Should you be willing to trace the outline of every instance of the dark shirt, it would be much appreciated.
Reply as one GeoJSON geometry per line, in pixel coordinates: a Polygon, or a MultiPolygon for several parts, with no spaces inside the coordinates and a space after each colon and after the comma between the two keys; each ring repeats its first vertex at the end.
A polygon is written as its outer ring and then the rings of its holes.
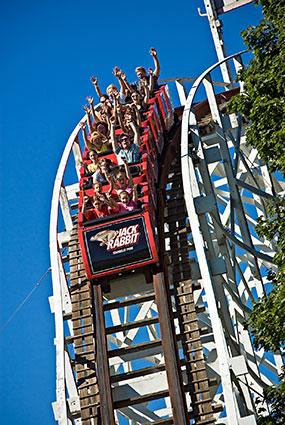
{"type": "MultiPolygon", "coordinates": [[[[141,80],[137,80],[136,82],[132,83],[132,87],[136,90],[141,94],[144,95],[144,91],[143,86],[141,80]]],[[[158,77],[154,75],[153,78],[154,83],[153,90],[154,91],[158,90],[159,88],[158,81],[158,77]]],[[[149,83],[150,77],[148,76],[145,77],[149,85],[149,83]]]]}

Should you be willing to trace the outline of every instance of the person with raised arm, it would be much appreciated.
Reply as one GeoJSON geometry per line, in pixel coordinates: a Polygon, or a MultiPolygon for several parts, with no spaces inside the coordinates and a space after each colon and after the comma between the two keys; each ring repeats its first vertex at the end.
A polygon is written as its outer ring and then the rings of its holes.
{"type": "Polygon", "coordinates": [[[111,180],[114,172],[114,170],[115,164],[108,158],[101,158],[97,163],[97,170],[93,176],[93,181],[95,185],[95,182],[103,183],[110,183],[110,178],[111,180]]]}
{"type": "Polygon", "coordinates": [[[103,201],[98,197],[96,196],[95,195],[92,201],[88,196],[84,196],[82,206],[82,210],[81,210],[83,217],[85,221],[93,220],[99,218],[105,217],[110,215],[112,208],[103,201]],[[87,210],[87,205],[90,201],[92,202],[92,206],[93,208],[87,210]]]}
{"type": "Polygon", "coordinates": [[[99,89],[98,81],[97,77],[93,76],[90,79],[94,87],[99,99],[100,105],[100,107],[99,111],[95,111],[96,115],[97,116],[99,121],[103,121],[107,123],[109,126],[109,119],[113,112],[113,107],[112,102],[107,94],[103,94],[100,88],[99,89]]]}
{"type": "MultiPolygon", "coordinates": [[[[99,114],[95,111],[94,104],[94,98],[90,96],[87,96],[86,99],[89,105],[90,111],[94,121],[95,126],[96,124],[96,123],[100,121],[99,116],[99,114]]],[[[92,127],[94,126],[93,124],[92,127]]]]}
{"type": "Polygon", "coordinates": [[[89,133],[91,133],[93,131],[93,127],[90,115],[91,114],[91,110],[89,106],[90,105],[85,105],[83,108],[86,114],[86,120],[88,128],[89,133]]]}
{"type": "Polygon", "coordinates": [[[150,54],[152,57],[154,61],[155,69],[153,72],[151,68],[148,69],[151,70],[151,79],[149,74],[148,76],[146,70],[144,67],[140,66],[135,69],[136,74],[139,80],[134,83],[134,87],[143,95],[144,95],[144,91],[143,86],[146,80],[150,93],[150,95],[152,95],[154,90],[155,92],[159,87],[158,83],[157,83],[160,73],[160,65],[158,59],[157,52],[155,48],[150,48],[150,54]]]}
{"type": "Polygon", "coordinates": [[[132,193],[133,181],[132,177],[128,164],[125,159],[123,159],[124,165],[124,170],[121,169],[121,167],[117,170],[114,172],[112,180],[113,181],[112,185],[112,189],[114,189],[118,194],[118,192],[123,190],[129,192],[127,193],[132,193]]]}
{"type": "Polygon", "coordinates": [[[126,96],[123,92],[119,91],[115,84],[110,84],[106,89],[108,95],[111,100],[113,105],[114,105],[115,99],[118,99],[122,105],[123,104],[125,103],[126,96]]]}
{"type": "Polygon", "coordinates": [[[119,70],[120,76],[121,79],[125,87],[125,93],[128,99],[130,97],[131,93],[132,93],[136,90],[135,89],[128,81],[125,73],[121,70],[119,70]]]}
{"type": "Polygon", "coordinates": [[[134,135],[133,142],[130,135],[126,133],[122,133],[119,137],[119,142],[115,134],[115,117],[112,117],[111,124],[111,128],[110,135],[113,151],[116,155],[119,165],[124,164],[124,159],[128,164],[140,161],[141,157],[140,148],[139,150],[140,142],[140,138],[139,131],[138,127],[133,123],[135,122],[130,122],[129,125],[133,132],[134,135]]]}
{"type": "Polygon", "coordinates": [[[116,207],[115,206],[114,199],[113,199],[110,191],[104,193],[102,189],[102,184],[98,182],[95,182],[93,185],[94,192],[94,196],[98,198],[109,207],[112,208],[116,207]]]}
{"type": "Polygon", "coordinates": [[[82,131],[83,139],[86,147],[89,151],[94,150],[97,154],[101,153],[106,152],[110,149],[110,143],[108,137],[107,137],[102,134],[95,131],[91,132],[90,136],[89,137],[87,136],[86,127],[86,123],[80,123],[80,124],[82,131]]]}
{"type": "Polygon", "coordinates": [[[113,205],[116,212],[117,213],[124,213],[133,211],[137,209],[138,209],[138,201],[137,203],[138,198],[137,194],[137,190],[136,186],[132,184],[132,190],[130,194],[127,190],[122,190],[118,193],[119,197],[119,202],[114,201],[113,205]]]}
{"type": "Polygon", "coordinates": [[[105,96],[102,92],[98,84],[98,78],[94,76],[91,76],[90,80],[94,87],[98,97],[101,103],[101,97],[104,97],[105,96]]]}
{"type": "Polygon", "coordinates": [[[147,111],[148,107],[147,102],[148,104],[149,96],[149,92],[148,87],[144,86],[145,92],[145,94],[144,98],[136,91],[134,91],[131,95],[132,102],[131,105],[135,111],[136,111],[141,115],[147,111]]]}

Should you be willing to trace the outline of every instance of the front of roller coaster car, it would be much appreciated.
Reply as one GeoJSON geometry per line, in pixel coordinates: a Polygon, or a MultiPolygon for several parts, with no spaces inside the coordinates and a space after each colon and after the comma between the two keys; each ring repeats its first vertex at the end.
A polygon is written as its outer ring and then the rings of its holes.
{"type": "Polygon", "coordinates": [[[135,211],[131,214],[126,214],[114,217],[110,220],[92,224],[84,228],[79,234],[79,238],[82,251],[83,259],[88,279],[94,279],[112,275],[159,262],[152,224],[150,218],[149,212],[135,211]]]}
{"type": "MultiPolygon", "coordinates": [[[[129,164],[132,172],[132,168],[137,170],[137,175],[133,175],[133,181],[138,189],[138,208],[133,211],[121,214],[116,214],[90,221],[85,221],[82,213],[78,213],[78,227],[79,239],[84,265],[88,279],[98,279],[144,267],[156,264],[159,260],[157,239],[156,216],[157,203],[156,198],[156,185],[158,178],[158,158],[162,151],[164,143],[164,135],[171,127],[174,121],[174,109],[169,95],[167,86],[162,86],[156,93],[154,98],[149,100],[149,107],[141,126],[140,149],[142,155],[141,162],[134,164],[129,164]]],[[[85,194],[92,198],[94,189],[80,190],[79,211],[85,194]]],[[[109,187],[106,183],[103,187],[103,193],[107,192],[109,187]]],[[[122,131],[116,130],[117,136],[122,131]]],[[[109,154],[114,160],[114,154],[109,154]]]]}

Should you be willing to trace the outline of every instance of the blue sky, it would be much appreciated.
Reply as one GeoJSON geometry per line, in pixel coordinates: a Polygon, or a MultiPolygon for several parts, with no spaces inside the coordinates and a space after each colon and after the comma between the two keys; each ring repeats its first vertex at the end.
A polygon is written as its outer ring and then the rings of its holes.
{"type": "MultiPolygon", "coordinates": [[[[166,78],[174,76],[198,76],[203,70],[216,61],[216,57],[206,17],[198,17],[197,6],[203,7],[202,0],[181,0],[176,9],[173,2],[159,1],[154,2],[85,2],[44,0],[40,2],[15,0],[11,3],[2,3],[0,32],[2,55],[1,75],[0,132],[2,153],[1,158],[1,307],[0,328],[49,266],[48,232],[51,196],[56,170],[68,136],[81,117],[86,95],[94,94],[88,77],[96,75],[102,88],[113,81],[112,70],[116,64],[124,70],[131,81],[135,79],[134,68],[139,65],[150,66],[152,61],[148,53],[150,47],[156,47],[162,67],[161,77],[166,78]]],[[[54,325],[47,298],[52,294],[50,277],[47,278],[1,334],[1,417],[4,424],[23,425],[54,424],[51,402],[55,400],[55,380],[54,325]]],[[[229,54],[241,50],[243,46],[239,33],[246,26],[257,23],[260,17],[259,9],[251,5],[223,16],[226,45],[229,54]]]]}

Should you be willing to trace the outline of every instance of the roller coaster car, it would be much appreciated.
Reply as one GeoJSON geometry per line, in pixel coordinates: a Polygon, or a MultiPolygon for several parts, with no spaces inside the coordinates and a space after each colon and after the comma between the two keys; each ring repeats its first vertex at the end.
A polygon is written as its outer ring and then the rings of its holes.
{"type": "MultiPolygon", "coordinates": [[[[134,168],[138,172],[132,177],[139,190],[139,203],[141,207],[136,210],[122,214],[117,214],[90,221],[84,222],[83,216],[79,211],[78,218],[79,240],[84,264],[88,279],[98,279],[152,265],[159,262],[156,235],[156,193],[155,184],[158,178],[158,165],[157,158],[162,151],[164,142],[164,135],[173,125],[174,111],[167,86],[162,86],[156,93],[155,97],[149,101],[149,111],[145,114],[146,118],[141,127],[141,146],[142,160],[138,163],[130,165],[130,169],[134,168]]],[[[93,189],[80,191],[79,206],[80,211],[84,194],[90,196],[94,195],[93,189]]],[[[84,175],[82,175],[79,187],[83,188],[84,175]]],[[[109,185],[103,186],[103,192],[108,191],[109,185]]],[[[114,154],[104,155],[111,158],[115,161],[114,154]]],[[[115,132],[119,134],[120,130],[115,132]]]]}

